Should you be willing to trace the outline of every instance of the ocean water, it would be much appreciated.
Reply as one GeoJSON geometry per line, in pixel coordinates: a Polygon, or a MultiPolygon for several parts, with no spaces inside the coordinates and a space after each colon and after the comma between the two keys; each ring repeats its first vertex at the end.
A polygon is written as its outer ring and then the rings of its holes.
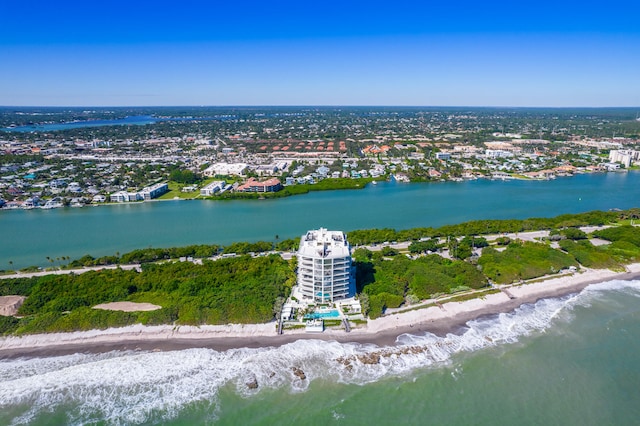
{"type": "Polygon", "coordinates": [[[439,337],[430,334],[401,336],[394,347],[303,340],[277,348],[237,349],[221,352],[208,349],[192,349],[168,352],[116,352],[40,358],[0,360],[0,424],[159,424],[182,425],[200,424],[241,425],[301,424],[305,425],[436,424],[466,425],[477,424],[636,425],[640,416],[640,281],[614,281],[590,286],[579,294],[541,300],[510,312],[469,322],[462,334],[439,337]],[[304,381],[293,371],[294,367],[305,373],[304,381]],[[247,383],[259,384],[252,390],[247,383]]]}

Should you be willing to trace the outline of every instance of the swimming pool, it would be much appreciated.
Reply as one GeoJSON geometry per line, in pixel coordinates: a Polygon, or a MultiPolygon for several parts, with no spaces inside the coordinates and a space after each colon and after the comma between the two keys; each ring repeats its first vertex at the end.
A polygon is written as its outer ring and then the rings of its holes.
{"type": "Polygon", "coordinates": [[[304,316],[304,319],[321,319],[332,318],[336,318],[340,317],[340,313],[338,310],[334,309],[334,310],[325,311],[321,312],[315,312],[304,316]]]}

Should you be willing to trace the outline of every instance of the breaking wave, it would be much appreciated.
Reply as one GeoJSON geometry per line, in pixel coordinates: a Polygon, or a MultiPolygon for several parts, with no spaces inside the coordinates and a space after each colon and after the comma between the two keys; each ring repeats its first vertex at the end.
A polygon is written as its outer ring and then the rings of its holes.
{"type": "Polygon", "coordinates": [[[604,293],[614,291],[640,297],[640,281],[612,281],[590,286],[578,295],[541,300],[534,304],[523,305],[512,312],[470,321],[461,335],[451,334],[441,337],[431,334],[416,335],[406,334],[399,336],[395,346],[381,347],[371,344],[342,343],[317,340],[300,340],[280,347],[234,349],[221,352],[209,349],[191,349],[168,352],[112,352],[100,354],[78,354],[46,358],[0,360],[0,413],[0,420],[15,424],[24,424],[63,407],[74,407],[66,412],[66,423],[73,424],[103,422],[110,424],[136,424],[173,419],[185,408],[197,404],[209,406],[212,413],[216,412],[217,396],[222,387],[233,386],[239,393],[248,397],[266,388],[284,389],[290,392],[304,392],[312,381],[319,379],[351,384],[366,384],[387,377],[405,375],[417,369],[448,365],[454,355],[517,342],[524,336],[545,331],[556,321],[569,321],[574,306],[588,307],[590,303],[604,293]]]}

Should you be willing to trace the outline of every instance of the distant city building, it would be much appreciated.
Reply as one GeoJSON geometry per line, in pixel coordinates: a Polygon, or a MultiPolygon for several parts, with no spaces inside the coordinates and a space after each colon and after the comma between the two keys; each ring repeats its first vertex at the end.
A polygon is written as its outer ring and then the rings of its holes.
{"type": "Polygon", "coordinates": [[[260,176],[265,175],[273,175],[278,172],[278,170],[277,166],[273,165],[261,165],[254,167],[254,171],[260,176]]]}
{"type": "Polygon", "coordinates": [[[640,151],[628,150],[611,150],[609,154],[609,163],[619,163],[623,165],[627,168],[635,161],[638,161],[640,158],[640,151]]]}
{"type": "Polygon", "coordinates": [[[120,191],[110,194],[110,202],[131,202],[143,200],[150,200],[158,197],[169,191],[168,190],[168,183],[160,183],[144,188],[138,192],[132,192],[120,191]]]}
{"type": "Polygon", "coordinates": [[[149,187],[143,188],[139,193],[142,199],[146,200],[150,200],[159,197],[168,191],[168,183],[158,183],[149,187]]]}
{"type": "Polygon", "coordinates": [[[269,179],[263,182],[259,182],[254,178],[250,178],[247,182],[237,187],[235,191],[242,192],[276,192],[282,189],[282,185],[279,179],[275,178],[269,179]]]}
{"type": "Polygon", "coordinates": [[[298,285],[304,301],[325,303],[355,296],[355,280],[349,244],[344,233],[340,231],[329,231],[321,227],[319,230],[311,230],[301,237],[298,253],[298,285]]]}
{"type": "Polygon", "coordinates": [[[321,166],[316,169],[316,171],[317,173],[322,176],[326,176],[329,172],[331,170],[327,167],[325,166],[321,166]]]}
{"type": "Polygon", "coordinates": [[[119,192],[112,193],[110,196],[110,201],[113,202],[129,202],[138,201],[142,199],[138,193],[131,193],[124,191],[117,191],[119,192]]]}
{"type": "Polygon", "coordinates": [[[226,186],[226,182],[224,181],[214,181],[205,186],[206,187],[201,188],[200,193],[203,196],[211,196],[218,192],[223,190],[226,186]]]}
{"type": "Polygon", "coordinates": [[[437,152],[435,156],[436,156],[436,159],[445,161],[450,160],[451,156],[451,154],[447,152],[437,152]]]}
{"type": "Polygon", "coordinates": [[[485,152],[485,157],[488,158],[503,158],[512,157],[514,156],[512,152],[504,150],[494,149],[486,149],[485,152]]]}
{"type": "Polygon", "coordinates": [[[204,170],[203,173],[205,176],[212,177],[217,175],[224,176],[234,175],[238,176],[242,176],[248,167],[247,163],[215,163],[204,170]]]}
{"type": "Polygon", "coordinates": [[[259,165],[252,168],[258,175],[274,175],[280,173],[284,171],[288,168],[289,164],[287,161],[277,161],[271,164],[267,164],[259,165]]]}
{"type": "Polygon", "coordinates": [[[387,145],[384,145],[380,146],[373,144],[375,145],[369,145],[362,149],[363,154],[376,154],[385,153],[391,149],[391,147],[387,145]]]}

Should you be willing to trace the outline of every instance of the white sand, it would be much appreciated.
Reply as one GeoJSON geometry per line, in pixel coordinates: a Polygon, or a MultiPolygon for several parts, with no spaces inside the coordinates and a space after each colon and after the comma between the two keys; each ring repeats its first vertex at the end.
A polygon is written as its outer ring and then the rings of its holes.
{"type": "Polygon", "coordinates": [[[0,339],[0,349],[29,348],[75,344],[113,343],[150,340],[177,339],[207,339],[223,337],[276,336],[275,323],[251,324],[246,325],[240,324],[193,326],[174,326],[170,325],[152,326],[146,326],[139,324],[118,328],[112,328],[104,330],[95,330],[67,333],[54,333],[20,336],[8,336],[0,339]]]}
{"type": "MultiPolygon", "coordinates": [[[[501,293],[487,295],[485,298],[479,298],[461,302],[455,302],[443,303],[441,307],[432,307],[401,313],[386,316],[373,320],[369,320],[365,332],[370,333],[375,333],[391,329],[402,327],[408,327],[418,324],[443,319],[452,318],[461,313],[483,309],[502,304],[511,300],[506,294],[501,293]]],[[[352,332],[357,332],[357,329],[352,332]]]]}
{"type": "Polygon", "coordinates": [[[144,303],[128,302],[113,302],[104,304],[100,304],[93,307],[93,309],[109,310],[116,311],[132,312],[141,311],[151,311],[161,309],[161,306],[156,305],[149,303],[144,303]]]}
{"type": "Polygon", "coordinates": [[[0,296],[0,316],[11,316],[16,315],[19,309],[23,303],[26,298],[25,296],[13,295],[7,296],[0,296]]]}
{"type": "MultiPolygon", "coordinates": [[[[13,336],[0,338],[0,349],[35,348],[73,344],[117,343],[158,340],[185,339],[237,338],[242,339],[266,337],[264,345],[269,346],[269,337],[277,336],[275,322],[263,324],[240,324],[196,326],[144,326],[139,324],[125,327],[81,332],[44,334],[19,337],[13,336]]],[[[374,320],[369,320],[366,327],[354,329],[350,334],[355,338],[359,336],[371,336],[384,331],[389,332],[397,328],[405,329],[413,325],[428,323],[435,320],[452,319],[458,315],[471,312],[485,313],[493,311],[498,312],[500,307],[515,302],[506,294],[502,292],[462,302],[453,302],[443,303],[441,307],[431,307],[403,313],[393,314],[374,320]]],[[[618,273],[607,270],[583,270],[585,271],[534,283],[507,287],[507,291],[518,299],[551,297],[578,291],[588,283],[601,282],[624,277],[624,273],[618,273]]],[[[320,336],[306,334],[303,329],[285,331],[285,336],[318,338],[320,336]]],[[[342,330],[329,330],[321,335],[326,337],[341,336],[341,341],[348,335],[342,330]]],[[[640,273],[640,263],[627,266],[628,272],[640,273]]]]}

